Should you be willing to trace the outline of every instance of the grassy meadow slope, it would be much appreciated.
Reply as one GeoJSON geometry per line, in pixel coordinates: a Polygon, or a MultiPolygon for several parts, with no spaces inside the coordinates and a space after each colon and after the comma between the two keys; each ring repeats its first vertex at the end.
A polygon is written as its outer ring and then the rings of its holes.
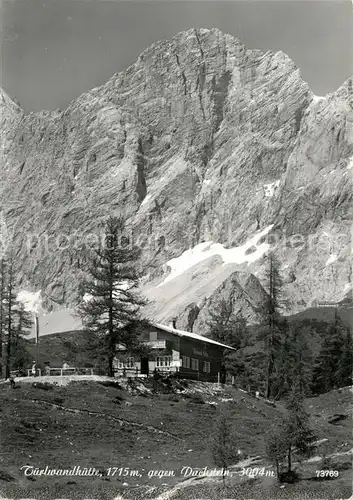
{"type": "Polygon", "coordinates": [[[321,457],[338,453],[337,457],[330,457],[331,465],[323,468],[322,461],[302,466],[304,477],[315,477],[315,470],[325,468],[341,468],[339,479],[321,482],[308,480],[281,489],[274,478],[243,479],[236,475],[228,480],[224,490],[220,481],[188,480],[180,474],[182,466],[201,467],[213,467],[209,446],[212,427],[221,407],[227,405],[234,420],[235,447],[241,451],[240,459],[259,457],[259,462],[264,464],[265,438],[268,427],[280,417],[284,408],[255,398],[248,394],[230,387],[220,388],[216,384],[182,382],[178,389],[169,390],[162,384],[153,386],[153,381],[125,386],[103,381],[72,383],[66,386],[45,386],[22,383],[15,391],[5,384],[0,385],[1,454],[0,459],[0,492],[7,498],[33,498],[40,500],[63,498],[82,500],[86,498],[113,499],[119,494],[128,499],[169,498],[266,498],[274,498],[291,492],[290,499],[298,491],[309,491],[309,498],[348,498],[350,494],[350,455],[351,395],[350,389],[346,388],[329,394],[308,400],[307,407],[319,439],[324,440],[316,452],[321,457]],[[102,477],[44,477],[26,478],[20,468],[25,464],[43,468],[47,465],[51,468],[94,467],[101,469],[102,477]],[[103,474],[110,467],[123,467],[139,471],[140,476],[120,476],[108,477],[103,474]],[[148,470],[175,470],[175,477],[148,478],[148,470]],[[335,423],[328,423],[336,413],[345,415],[335,423]],[[158,496],[169,490],[168,496],[158,496]]]}

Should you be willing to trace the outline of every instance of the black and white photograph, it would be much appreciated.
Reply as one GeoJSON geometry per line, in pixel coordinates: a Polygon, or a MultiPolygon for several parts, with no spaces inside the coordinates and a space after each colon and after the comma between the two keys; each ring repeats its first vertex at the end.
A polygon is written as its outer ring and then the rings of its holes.
{"type": "Polygon", "coordinates": [[[352,252],[353,202],[353,0],[0,0],[0,500],[353,500],[353,337],[352,252]]]}

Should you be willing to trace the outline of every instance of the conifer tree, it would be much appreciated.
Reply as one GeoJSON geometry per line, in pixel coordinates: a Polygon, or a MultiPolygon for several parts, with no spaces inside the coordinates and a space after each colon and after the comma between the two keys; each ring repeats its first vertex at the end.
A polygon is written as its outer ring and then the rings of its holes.
{"type": "Polygon", "coordinates": [[[273,393],[274,376],[276,367],[275,366],[276,359],[281,345],[281,311],[286,303],[283,298],[282,292],[283,288],[283,284],[280,272],[280,264],[272,251],[268,256],[268,269],[266,274],[267,282],[267,296],[262,311],[264,325],[263,330],[263,337],[265,342],[266,362],[265,376],[266,380],[266,397],[271,397],[273,393]]]}
{"type": "Polygon", "coordinates": [[[274,425],[270,427],[266,437],[266,453],[267,457],[274,466],[277,474],[277,478],[281,478],[282,465],[286,457],[288,442],[287,436],[285,434],[282,429],[278,429],[278,425],[274,425]]]}
{"type": "Polygon", "coordinates": [[[122,217],[111,217],[106,221],[105,232],[105,242],[95,249],[90,261],[88,271],[89,279],[83,284],[82,294],[89,298],[79,306],[79,313],[88,332],[94,333],[98,343],[94,346],[96,356],[105,361],[109,377],[114,375],[113,363],[118,343],[131,351],[142,349],[139,339],[140,327],[143,323],[143,319],[141,315],[141,308],[146,302],[138,293],[137,289],[138,285],[139,275],[137,268],[137,262],[140,252],[135,248],[124,234],[125,226],[122,217]]]}
{"type": "Polygon", "coordinates": [[[314,453],[316,436],[309,425],[309,418],[303,407],[303,396],[296,384],[292,389],[286,403],[287,414],[270,431],[267,435],[266,444],[267,456],[276,467],[279,480],[292,481],[295,475],[292,470],[293,458],[294,453],[299,458],[308,458],[314,453]],[[287,470],[283,472],[285,465],[287,470]]]}
{"type": "Polygon", "coordinates": [[[309,396],[312,382],[312,374],[313,356],[307,340],[311,336],[311,331],[309,327],[303,327],[301,328],[293,324],[290,329],[290,347],[292,362],[292,366],[289,367],[291,375],[291,387],[297,386],[299,393],[305,396],[309,396]]]}
{"type": "Polygon", "coordinates": [[[232,425],[232,419],[229,413],[223,408],[215,422],[211,440],[211,451],[214,464],[218,467],[222,468],[222,478],[224,483],[228,467],[236,460],[237,456],[234,435],[232,425]]]}
{"type": "Polygon", "coordinates": [[[295,450],[296,454],[302,457],[308,458],[313,454],[316,437],[309,425],[309,418],[307,413],[305,412],[303,404],[303,395],[297,384],[293,388],[291,393],[288,398],[286,405],[288,416],[285,425],[285,432],[288,439],[287,456],[288,472],[291,472],[293,451],[295,450]]]}
{"type": "Polygon", "coordinates": [[[5,310],[5,301],[6,279],[6,274],[5,259],[2,257],[0,261],[0,378],[2,377],[3,369],[3,360],[5,340],[5,321],[6,317],[5,310]]]}
{"type": "Polygon", "coordinates": [[[14,315],[12,336],[10,358],[11,368],[16,370],[23,369],[30,361],[30,355],[26,346],[25,339],[29,334],[33,324],[33,320],[30,313],[26,311],[24,305],[16,300],[13,316],[14,315]]]}
{"type": "Polygon", "coordinates": [[[242,347],[246,341],[247,329],[247,323],[241,311],[236,316],[233,312],[233,302],[232,298],[226,299],[222,298],[220,302],[213,309],[209,310],[209,318],[206,323],[210,337],[215,340],[228,345],[237,349],[242,347]]]}
{"type": "Polygon", "coordinates": [[[17,300],[16,287],[16,273],[13,256],[9,255],[5,258],[4,256],[0,264],[0,319],[2,351],[4,362],[4,374],[5,378],[9,378],[11,370],[19,368],[23,368],[24,364],[28,362],[29,356],[24,341],[24,337],[29,333],[32,323],[30,314],[26,312],[22,304],[17,300]]]}
{"type": "Polygon", "coordinates": [[[337,373],[337,382],[340,387],[348,386],[352,385],[353,369],[353,346],[352,335],[348,328],[347,329],[345,334],[343,337],[343,342],[342,353],[337,373]]]}
{"type": "Polygon", "coordinates": [[[292,379],[294,363],[294,355],[292,339],[290,333],[290,328],[286,321],[282,321],[281,324],[281,336],[276,337],[278,342],[275,357],[275,361],[271,378],[271,397],[274,399],[281,399],[287,395],[291,389],[293,380],[292,379]]]}
{"type": "Polygon", "coordinates": [[[10,257],[7,264],[7,283],[5,295],[5,300],[6,308],[5,306],[6,316],[6,330],[5,334],[6,338],[6,349],[5,372],[5,377],[7,380],[10,376],[11,366],[11,358],[13,346],[13,341],[15,328],[14,323],[14,313],[16,306],[15,284],[14,267],[13,261],[10,257]]]}
{"type": "Polygon", "coordinates": [[[349,372],[352,366],[352,356],[350,353],[352,342],[351,335],[348,328],[347,329],[335,310],[335,316],[334,323],[328,326],[318,357],[316,357],[313,378],[313,392],[318,393],[324,393],[347,384],[350,377],[349,372]]]}
{"type": "Polygon", "coordinates": [[[249,374],[247,368],[242,350],[248,343],[248,335],[247,322],[240,310],[236,315],[233,312],[233,302],[231,296],[228,301],[223,298],[220,302],[217,308],[209,311],[210,318],[207,322],[208,330],[211,338],[234,348],[236,351],[225,350],[223,353],[223,369],[236,377],[237,385],[246,386],[246,379],[249,374]]]}
{"type": "Polygon", "coordinates": [[[287,396],[291,391],[294,385],[297,385],[299,391],[307,396],[310,392],[312,377],[312,355],[307,340],[311,334],[309,327],[303,327],[293,324],[289,324],[285,321],[281,321],[281,335],[280,348],[276,359],[275,372],[273,386],[273,395],[275,399],[281,399],[287,396]]]}

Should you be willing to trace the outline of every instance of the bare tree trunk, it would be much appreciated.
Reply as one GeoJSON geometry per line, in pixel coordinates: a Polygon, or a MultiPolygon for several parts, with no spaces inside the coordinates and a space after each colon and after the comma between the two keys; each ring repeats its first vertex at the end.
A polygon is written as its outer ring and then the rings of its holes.
{"type": "Polygon", "coordinates": [[[114,286],[113,277],[114,273],[113,264],[110,260],[109,267],[110,272],[109,277],[109,284],[110,288],[109,292],[109,296],[108,321],[109,321],[108,328],[108,370],[108,376],[112,377],[114,376],[113,367],[113,361],[115,353],[116,346],[115,345],[114,333],[113,310],[113,296],[114,286]]]}
{"type": "Polygon", "coordinates": [[[222,474],[223,487],[224,485],[225,487],[225,476],[227,467],[223,467],[222,474]]]}
{"type": "Polygon", "coordinates": [[[268,323],[269,331],[267,343],[268,355],[267,369],[266,392],[266,396],[268,399],[271,395],[271,378],[273,373],[274,363],[274,357],[273,348],[274,338],[273,340],[275,321],[275,287],[274,272],[273,259],[270,255],[269,285],[269,291],[268,314],[268,323]]]}
{"type": "Polygon", "coordinates": [[[287,454],[288,464],[288,473],[292,472],[291,471],[292,462],[291,457],[291,445],[288,450],[288,456],[287,454]]]}
{"type": "Polygon", "coordinates": [[[278,480],[280,476],[279,464],[279,460],[277,459],[276,459],[276,468],[277,476],[278,480]]]}
{"type": "Polygon", "coordinates": [[[272,343],[272,332],[270,332],[270,337],[268,340],[268,357],[267,372],[266,389],[265,394],[266,398],[270,398],[271,394],[271,388],[272,390],[271,383],[271,378],[273,370],[274,360],[273,362],[272,343]]]}
{"type": "Polygon", "coordinates": [[[108,375],[109,377],[113,377],[114,376],[113,363],[114,356],[110,354],[109,353],[108,360],[108,375]]]}

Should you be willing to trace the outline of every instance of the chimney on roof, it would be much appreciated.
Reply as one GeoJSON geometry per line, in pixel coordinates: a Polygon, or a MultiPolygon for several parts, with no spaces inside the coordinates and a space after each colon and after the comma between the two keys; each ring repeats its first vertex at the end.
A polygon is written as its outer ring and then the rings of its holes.
{"type": "Polygon", "coordinates": [[[172,326],[175,330],[176,329],[176,325],[177,319],[175,316],[172,320],[172,326]]]}

